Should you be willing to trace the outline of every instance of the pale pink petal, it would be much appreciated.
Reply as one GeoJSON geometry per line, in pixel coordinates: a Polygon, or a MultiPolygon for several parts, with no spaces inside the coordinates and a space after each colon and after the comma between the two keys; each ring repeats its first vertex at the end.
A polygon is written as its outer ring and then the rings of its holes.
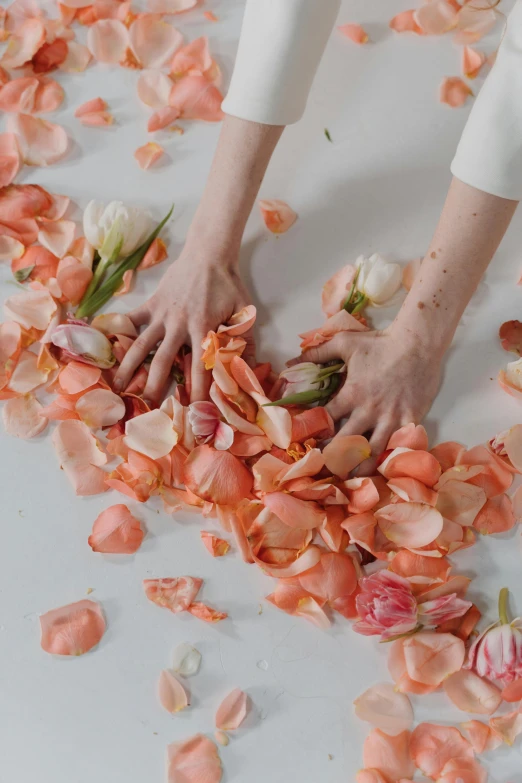
{"type": "Polygon", "coordinates": [[[36,113],[46,113],[56,111],[63,103],[65,96],[63,88],[59,83],[52,79],[40,78],[38,88],[36,92],[33,111],[36,113]]]}
{"type": "Polygon", "coordinates": [[[138,163],[141,169],[147,170],[157,162],[164,154],[164,148],[155,142],[149,142],[135,150],[134,156],[138,163]]]}
{"type": "Polygon", "coordinates": [[[371,449],[368,440],[364,437],[360,435],[356,435],[346,436],[338,435],[324,449],[323,454],[326,467],[332,473],[345,480],[351,471],[365,460],[371,456],[371,449]]]}
{"type": "Polygon", "coordinates": [[[296,222],[298,215],[286,202],[277,199],[267,200],[259,200],[259,207],[266,226],[272,233],[279,234],[284,233],[296,222]]]}
{"type": "Polygon", "coordinates": [[[332,276],[324,285],[322,291],[322,309],[325,315],[329,317],[334,315],[341,310],[344,303],[352,286],[356,270],[353,265],[347,265],[332,276]]]}
{"type": "Polygon", "coordinates": [[[183,710],[189,705],[189,700],[187,692],[182,684],[173,674],[166,670],[162,670],[158,683],[158,696],[160,703],[168,713],[174,714],[183,710]]]}
{"type": "Polygon", "coordinates": [[[240,336],[244,334],[252,328],[256,320],[257,312],[255,305],[247,305],[238,312],[232,315],[229,319],[226,324],[221,324],[218,328],[217,332],[220,334],[226,333],[230,336],[240,336]]]}
{"type": "Polygon", "coordinates": [[[493,714],[498,708],[502,701],[501,691],[494,685],[487,680],[480,677],[470,670],[462,669],[446,679],[443,684],[444,690],[452,702],[462,711],[475,714],[493,714]]]}
{"type": "Polygon", "coordinates": [[[476,78],[485,62],[486,62],[486,55],[482,52],[477,50],[470,46],[466,46],[463,48],[462,59],[462,71],[465,76],[470,79],[476,78]]]}
{"type": "Polygon", "coordinates": [[[490,719],[489,724],[491,728],[507,745],[512,746],[517,738],[522,732],[522,713],[518,710],[490,719]]]}
{"type": "Polygon", "coordinates": [[[116,64],[122,61],[130,44],[128,28],[118,19],[103,19],[96,22],[89,27],[87,38],[87,45],[94,58],[99,62],[116,64]]]}
{"type": "Polygon", "coordinates": [[[178,78],[187,73],[195,73],[204,74],[212,68],[213,62],[209,48],[209,44],[207,36],[201,36],[178,50],[172,59],[170,66],[170,71],[174,78],[178,78]]]}
{"type": "Polygon", "coordinates": [[[137,338],[137,333],[136,328],[131,320],[127,315],[120,313],[106,313],[95,316],[90,325],[107,336],[118,335],[123,335],[132,338],[137,338]]]}
{"type": "Polygon", "coordinates": [[[178,436],[174,430],[169,416],[161,410],[154,410],[127,421],[125,427],[125,443],[128,447],[153,459],[158,459],[167,455],[177,443],[178,436]]]}
{"type": "Polygon", "coordinates": [[[111,426],[122,419],[125,414],[125,404],[121,398],[113,392],[107,389],[95,389],[84,394],[77,400],[75,409],[80,418],[85,424],[92,429],[99,429],[107,426],[111,426]]]}
{"type": "Polygon", "coordinates": [[[434,779],[438,778],[447,762],[455,758],[462,758],[473,759],[474,754],[472,746],[455,727],[444,726],[428,723],[420,723],[411,735],[410,750],[412,758],[416,765],[423,774],[434,779]]]}
{"type": "Polygon", "coordinates": [[[381,530],[388,539],[400,547],[415,548],[426,546],[433,542],[442,531],[444,521],[442,515],[433,507],[420,503],[401,503],[388,505],[376,511],[375,515],[381,530]]]}
{"type": "Polygon", "coordinates": [[[0,110],[6,112],[25,112],[32,113],[34,106],[36,93],[40,84],[37,78],[30,76],[26,76],[13,79],[0,88],[0,110]]]}
{"type": "Polygon", "coordinates": [[[38,355],[28,350],[23,350],[9,380],[9,390],[16,392],[19,394],[25,394],[40,386],[46,382],[49,372],[38,367],[38,355]]]}
{"type": "Polygon", "coordinates": [[[58,265],[56,277],[62,293],[66,300],[73,305],[79,304],[88,286],[92,279],[92,273],[91,269],[78,259],[72,255],[68,255],[61,259],[58,265]]]}
{"type": "Polygon", "coordinates": [[[76,225],[73,221],[62,219],[42,224],[38,236],[38,242],[59,258],[63,258],[73,243],[76,230],[76,225]]]}
{"type": "Polygon", "coordinates": [[[439,783],[473,783],[487,783],[488,774],[482,765],[480,765],[475,759],[463,758],[449,760],[441,772],[439,783]]]}
{"type": "Polygon", "coordinates": [[[354,701],[355,713],[357,717],[391,736],[395,736],[410,729],[413,722],[413,710],[410,700],[406,695],[396,691],[395,687],[389,683],[380,683],[369,688],[354,701]]]}
{"type": "Polygon", "coordinates": [[[294,527],[309,530],[320,526],[326,517],[326,512],[316,503],[312,501],[305,501],[283,492],[272,492],[264,495],[262,499],[263,504],[268,508],[283,522],[290,527],[294,527]]]}
{"type": "Polygon", "coordinates": [[[414,773],[414,764],[410,757],[409,747],[410,743],[410,731],[405,731],[393,737],[375,728],[368,736],[364,742],[363,751],[364,767],[379,771],[383,776],[385,780],[396,781],[402,778],[411,778],[414,773]]]}
{"type": "Polygon", "coordinates": [[[19,114],[10,119],[11,125],[11,130],[17,134],[20,143],[23,160],[28,165],[47,166],[61,159],[67,152],[69,143],[66,131],[60,126],[27,114],[19,114]]]}
{"type": "Polygon", "coordinates": [[[83,113],[79,119],[82,125],[89,127],[111,127],[114,123],[114,116],[109,112],[101,112],[83,113]]]}
{"type": "Polygon", "coordinates": [[[487,499],[485,492],[482,488],[469,484],[464,481],[448,480],[439,490],[437,502],[437,508],[444,517],[461,525],[466,526],[472,526],[478,514],[486,503],[487,499]]]}
{"type": "Polygon", "coordinates": [[[418,25],[415,20],[415,9],[411,9],[399,13],[390,20],[389,27],[399,33],[408,32],[413,32],[417,34],[424,34],[420,27],[418,25]]]}
{"type": "Polygon", "coordinates": [[[448,633],[420,632],[411,637],[405,639],[403,646],[407,670],[411,679],[424,685],[437,686],[453,673],[460,671],[464,662],[465,652],[465,646],[462,640],[448,633]]]}
{"type": "Polygon", "coordinates": [[[129,31],[129,37],[132,50],[143,67],[148,68],[160,68],[166,65],[183,41],[183,36],[174,26],[155,15],[144,14],[136,19],[131,25],[129,31]]]}
{"type": "Polygon", "coordinates": [[[169,745],[167,749],[168,768],[167,777],[167,783],[220,783],[222,776],[222,770],[221,763],[216,745],[204,735],[197,735],[182,742],[169,745]]]}
{"type": "Polygon", "coordinates": [[[41,647],[46,652],[57,655],[80,656],[89,651],[99,643],[105,632],[106,626],[100,605],[93,601],[86,599],[48,612],[40,616],[41,636],[41,647]]]}
{"type": "Polygon", "coordinates": [[[85,71],[92,59],[92,55],[87,47],[75,41],[68,41],[68,54],[64,61],[58,66],[60,70],[69,73],[79,73],[85,71]]]}
{"type": "Polygon", "coordinates": [[[62,467],[69,480],[72,484],[77,495],[88,495],[101,493],[106,491],[105,479],[106,475],[100,466],[107,462],[107,457],[86,425],[80,421],[69,419],[59,423],[52,435],[52,440],[62,467]]]}
{"type": "MultiPolygon", "coordinates": [[[[17,175],[22,164],[22,159],[19,145],[17,139],[16,134],[12,133],[0,133],[0,189],[11,184],[17,175]]],[[[2,240],[5,237],[0,237],[2,240]]]]}
{"type": "Polygon", "coordinates": [[[157,13],[174,14],[183,12],[191,9],[195,7],[200,0],[148,0],[147,5],[149,10],[153,13],[157,13]]]}
{"type": "Polygon", "coordinates": [[[216,428],[214,435],[214,447],[219,450],[229,450],[234,441],[234,430],[226,423],[220,421],[216,428]]]}
{"type": "Polygon", "coordinates": [[[40,415],[43,409],[40,403],[33,397],[29,395],[22,397],[16,397],[9,400],[5,403],[2,412],[4,427],[6,432],[12,436],[24,439],[29,439],[37,436],[47,427],[48,419],[44,416],[40,415]]]}
{"type": "Polygon", "coordinates": [[[100,97],[95,98],[91,99],[77,107],[74,113],[75,118],[80,118],[85,115],[90,114],[104,112],[107,108],[107,102],[100,97]]]}
{"type": "Polygon", "coordinates": [[[193,603],[202,585],[203,580],[199,578],[186,576],[174,578],[146,579],[143,582],[143,588],[148,599],[162,608],[166,608],[173,613],[177,613],[188,610],[193,603]]]}
{"type": "Polygon", "coordinates": [[[485,752],[498,748],[502,743],[502,739],[491,729],[489,725],[477,720],[473,720],[462,724],[462,728],[466,731],[473,749],[478,756],[485,752]]]}
{"type": "Polygon", "coordinates": [[[116,554],[134,554],[139,548],[143,540],[144,534],[139,521],[132,515],[127,506],[119,503],[106,509],[98,516],[93,525],[92,532],[87,542],[94,552],[116,554]]]}
{"type": "Polygon", "coordinates": [[[237,729],[246,717],[248,709],[248,697],[246,693],[236,688],[226,697],[220,705],[217,711],[215,721],[216,728],[228,731],[237,729]]]}
{"type": "Polygon", "coordinates": [[[507,495],[500,495],[493,498],[489,498],[477,515],[473,523],[473,527],[483,535],[488,535],[506,532],[512,529],[516,522],[511,500],[507,495]]]}
{"type": "Polygon", "coordinates": [[[46,34],[45,27],[42,21],[36,18],[29,18],[20,26],[15,31],[8,40],[7,46],[0,60],[0,64],[7,69],[18,68],[30,61],[45,42],[46,34]]]}
{"type": "Polygon", "coordinates": [[[155,110],[164,108],[169,105],[169,98],[172,87],[172,81],[166,74],[159,70],[147,70],[140,74],[137,84],[138,95],[141,101],[155,110]]]}
{"type": "Polygon", "coordinates": [[[368,35],[361,25],[352,23],[342,25],[337,28],[342,34],[344,36],[349,39],[358,44],[366,44],[369,39],[368,35]]]}
{"type": "Polygon", "coordinates": [[[485,35],[491,31],[496,24],[498,16],[494,8],[481,7],[480,3],[475,4],[470,2],[463,5],[458,14],[457,19],[456,32],[453,38],[454,42],[460,44],[472,44],[478,41],[485,35]]]}
{"type": "Polygon", "coordinates": [[[175,122],[181,115],[180,109],[170,106],[157,110],[150,118],[146,129],[150,132],[161,130],[175,122]]]}
{"type": "Polygon", "coordinates": [[[27,330],[34,328],[40,330],[44,330],[48,327],[52,317],[57,310],[57,306],[54,300],[48,291],[44,289],[42,290],[30,290],[14,294],[4,301],[4,311],[7,318],[18,323],[27,330]]]}
{"type": "MultiPolygon", "coordinates": [[[[473,92],[467,83],[463,81],[460,77],[445,77],[442,82],[439,89],[439,98],[441,103],[444,103],[454,108],[462,106],[467,100],[468,96],[473,96],[473,92]]],[[[423,7],[431,6],[430,2],[423,7]]]]}
{"type": "Polygon", "coordinates": [[[221,109],[223,95],[217,87],[203,75],[197,74],[188,74],[174,83],[169,99],[170,106],[180,111],[180,116],[186,119],[193,119],[211,122],[218,122],[222,120],[224,115],[221,109]]]}
{"type": "Polygon", "coordinates": [[[455,9],[450,3],[445,0],[433,0],[420,6],[416,11],[414,15],[415,21],[424,34],[433,35],[440,35],[452,29],[456,26],[458,17],[455,9]]]}

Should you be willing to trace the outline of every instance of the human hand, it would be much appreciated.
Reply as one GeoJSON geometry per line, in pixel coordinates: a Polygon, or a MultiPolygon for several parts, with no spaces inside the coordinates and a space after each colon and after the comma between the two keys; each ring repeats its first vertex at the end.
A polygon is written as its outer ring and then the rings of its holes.
{"type": "MultiPolygon", "coordinates": [[[[144,399],[158,405],[166,387],[174,361],[181,347],[185,344],[192,345],[193,355],[191,378],[191,402],[207,399],[211,376],[200,360],[201,342],[210,330],[216,330],[219,325],[227,322],[230,316],[250,303],[249,295],[240,278],[237,267],[237,254],[232,258],[213,257],[209,262],[209,253],[186,245],[180,256],[169,268],[160,282],[156,292],[144,304],[128,314],[136,327],[145,327],[125,356],[115,377],[114,388],[116,392],[126,388],[136,370],[153,350],[159,345],[150,367],[147,383],[143,395],[144,399]]],[[[253,358],[254,347],[251,335],[244,334],[247,341],[246,358],[253,358]]]]}
{"type": "Polygon", "coordinates": [[[340,332],[321,346],[307,350],[297,361],[310,361],[322,364],[334,360],[343,361],[347,367],[346,380],[334,398],[327,404],[326,408],[334,420],[349,418],[336,437],[372,432],[370,439],[372,459],[364,462],[357,475],[370,475],[375,472],[376,458],[384,451],[392,433],[409,422],[419,423],[429,409],[438,389],[442,356],[435,354],[413,336],[411,331],[406,332],[393,324],[385,330],[361,332],[340,332]]]}

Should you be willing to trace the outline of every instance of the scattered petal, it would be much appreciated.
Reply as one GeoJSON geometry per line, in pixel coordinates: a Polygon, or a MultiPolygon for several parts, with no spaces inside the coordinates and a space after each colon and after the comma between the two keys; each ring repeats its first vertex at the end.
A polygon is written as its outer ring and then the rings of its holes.
{"type": "Polygon", "coordinates": [[[22,397],[16,397],[7,401],[4,406],[2,412],[4,427],[7,433],[15,437],[26,439],[30,439],[35,437],[41,433],[47,427],[48,419],[41,415],[43,409],[40,403],[33,397],[29,395],[22,397]]]}
{"type": "Polygon", "coordinates": [[[225,540],[203,530],[200,535],[203,543],[206,548],[213,557],[220,557],[226,555],[230,548],[229,543],[225,540]]]}
{"type": "Polygon", "coordinates": [[[355,713],[359,719],[367,722],[391,736],[395,736],[409,730],[413,722],[413,709],[409,698],[404,694],[397,692],[394,686],[389,683],[381,683],[371,687],[354,701],[355,713]]]}
{"type": "Polygon", "coordinates": [[[164,148],[155,142],[149,142],[135,150],[134,156],[138,163],[141,169],[147,170],[157,162],[164,154],[164,148]]]}
{"type": "Polygon", "coordinates": [[[472,79],[477,77],[482,67],[486,61],[486,55],[482,52],[477,50],[470,46],[466,46],[463,48],[462,59],[462,71],[465,77],[472,79]]]}
{"type": "Polygon", "coordinates": [[[64,61],[59,65],[59,69],[68,73],[79,73],[85,71],[92,59],[92,55],[87,47],[75,41],[68,41],[68,52],[64,61]]]}
{"type": "Polygon", "coordinates": [[[284,233],[296,222],[298,215],[286,202],[277,199],[267,200],[259,200],[259,206],[266,226],[272,233],[279,234],[284,233]]]}
{"type": "Polygon", "coordinates": [[[96,22],[89,27],[87,38],[87,46],[94,58],[100,62],[112,64],[117,64],[121,62],[125,56],[129,43],[129,34],[128,30],[120,20],[114,19],[103,19],[96,22]]]}
{"type": "Polygon", "coordinates": [[[171,79],[166,74],[159,70],[147,70],[140,74],[137,84],[137,89],[140,100],[148,106],[156,110],[168,107],[169,103],[169,98],[173,83],[171,79]]]}
{"type": "MultiPolygon", "coordinates": [[[[197,735],[182,742],[169,745],[167,749],[168,759],[168,773],[167,777],[168,783],[220,783],[222,776],[222,769],[217,748],[213,742],[203,735],[197,735]]],[[[160,0],[149,0],[149,2],[157,2],[160,0]]],[[[167,0],[161,0],[162,4],[167,0]]]]}
{"type": "Polygon", "coordinates": [[[497,710],[502,701],[501,691],[494,685],[487,680],[466,669],[462,669],[449,677],[444,681],[443,686],[447,695],[457,708],[465,712],[476,714],[484,714],[491,715],[497,710]]]}
{"type": "Polygon", "coordinates": [[[69,143],[66,131],[60,126],[27,114],[19,114],[11,119],[11,129],[16,133],[20,143],[23,160],[28,165],[47,166],[61,159],[67,152],[69,143]]]}
{"type": "Polygon", "coordinates": [[[424,775],[437,780],[447,763],[456,758],[473,759],[473,749],[471,745],[455,727],[442,726],[429,723],[420,723],[411,735],[410,748],[411,758],[424,775]]]}
{"type": "Polygon", "coordinates": [[[203,583],[202,579],[191,577],[177,577],[179,578],[145,579],[143,582],[144,591],[148,599],[163,608],[168,608],[172,613],[177,613],[188,610],[193,603],[203,583]]]}
{"type": "Polygon", "coordinates": [[[179,31],[169,23],[154,14],[145,14],[139,16],[131,25],[129,31],[129,37],[132,50],[143,67],[148,68],[160,68],[165,66],[182,43],[183,37],[179,31]]]}
{"type": "Polygon", "coordinates": [[[40,616],[41,636],[41,645],[43,650],[51,654],[79,656],[89,651],[99,643],[104,634],[106,626],[102,611],[98,603],[86,599],[48,612],[40,616]]]}
{"type": "Polygon", "coordinates": [[[201,659],[202,657],[198,650],[187,643],[182,643],[175,649],[173,657],[173,669],[183,677],[187,677],[192,676],[198,673],[201,663],[201,659]]]}
{"type": "Polygon", "coordinates": [[[248,695],[236,687],[226,698],[225,698],[217,710],[215,722],[216,728],[228,731],[237,729],[245,719],[248,711],[248,695]]]}
{"type": "MultiPolygon", "coordinates": [[[[441,103],[444,103],[454,108],[463,106],[469,96],[473,96],[473,92],[469,86],[459,77],[445,77],[440,85],[439,98],[441,103]]],[[[429,7],[432,3],[428,3],[425,7],[429,7]]]]}
{"type": "Polygon", "coordinates": [[[127,506],[118,504],[108,508],[99,515],[94,523],[91,535],[88,540],[89,545],[94,552],[117,554],[134,554],[141,545],[144,535],[139,521],[132,515],[127,506]]]}
{"type": "Polygon", "coordinates": [[[158,686],[158,696],[160,703],[167,712],[174,714],[183,710],[189,705],[189,700],[188,695],[182,683],[167,670],[163,670],[160,675],[158,686]]]}
{"type": "Polygon", "coordinates": [[[253,483],[253,478],[250,472],[238,458],[226,451],[218,451],[205,444],[194,449],[185,462],[183,476],[186,487],[204,500],[218,504],[236,507],[245,498],[249,498],[253,483]]]}
{"type": "Polygon", "coordinates": [[[410,743],[410,732],[406,731],[392,737],[378,729],[374,729],[365,740],[363,748],[363,757],[365,767],[376,770],[382,774],[385,780],[397,781],[403,778],[411,778],[414,773],[414,764],[410,757],[409,747],[410,743]]]}
{"type": "MultiPolygon", "coordinates": [[[[16,134],[12,133],[0,133],[0,188],[3,188],[11,184],[17,175],[22,165],[22,158],[16,134]]],[[[5,238],[0,235],[0,240],[5,238]]]]}
{"type": "Polygon", "coordinates": [[[343,37],[344,36],[358,44],[366,44],[369,39],[368,35],[361,25],[357,24],[350,23],[339,26],[337,29],[342,33],[343,37]]]}
{"type": "Polygon", "coordinates": [[[363,462],[363,461],[371,456],[371,448],[367,439],[360,435],[343,436],[339,435],[332,440],[325,448],[323,452],[324,459],[327,469],[342,479],[346,479],[352,470],[363,462]]]}

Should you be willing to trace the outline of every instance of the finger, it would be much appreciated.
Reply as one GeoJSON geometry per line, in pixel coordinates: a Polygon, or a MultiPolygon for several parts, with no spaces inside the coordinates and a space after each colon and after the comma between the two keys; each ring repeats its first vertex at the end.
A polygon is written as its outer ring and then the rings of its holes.
{"type": "Polygon", "coordinates": [[[354,411],[350,416],[348,420],[340,429],[335,437],[336,438],[353,435],[361,435],[369,430],[373,427],[374,422],[370,413],[360,408],[354,411]]]}
{"type": "Polygon", "coordinates": [[[341,358],[341,355],[346,353],[346,341],[341,339],[341,335],[339,334],[333,337],[319,346],[304,350],[301,355],[287,362],[289,367],[302,362],[312,362],[321,364],[330,361],[341,358]]]}
{"type": "Polygon", "coordinates": [[[136,327],[140,328],[138,327],[150,322],[150,310],[145,306],[141,306],[127,313],[128,316],[136,327]]]}
{"type": "Polygon", "coordinates": [[[246,340],[246,346],[243,352],[242,357],[245,361],[251,368],[255,368],[256,364],[256,347],[253,334],[250,330],[241,336],[246,340]]]}
{"type": "Polygon", "coordinates": [[[140,334],[126,354],[116,374],[113,385],[113,389],[117,392],[124,390],[130,381],[136,370],[143,362],[161,338],[161,331],[162,327],[158,325],[151,325],[145,331],[140,334]]]}
{"type": "Polygon", "coordinates": [[[174,361],[181,347],[183,340],[180,334],[175,332],[171,333],[167,333],[156,353],[150,367],[147,383],[143,395],[145,402],[155,404],[159,403],[162,394],[167,384],[174,361]]]}
{"type": "Polygon", "coordinates": [[[191,392],[190,396],[191,402],[203,401],[208,399],[209,391],[211,383],[211,372],[205,369],[204,364],[201,360],[201,351],[200,346],[203,338],[199,335],[195,334],[191,339],[192,347],[191,380],[191,392]]]}
{"type": "Polygon", "coordinates": [[[356,406],[353,391],[347,378],[338,392],[325,407],[327,411],[335,422],[350,415],[356,406]]]}
{"type": "Polygon", "coordinates": [[[378,458],[386,448],[389,440],[395,429],[394,422],[386,421],[382,421],[376,426],[370,439],[371,457],[363,462],[357,471],[357,475],[361,477],[374,475],[376,471],[378,458]]]}

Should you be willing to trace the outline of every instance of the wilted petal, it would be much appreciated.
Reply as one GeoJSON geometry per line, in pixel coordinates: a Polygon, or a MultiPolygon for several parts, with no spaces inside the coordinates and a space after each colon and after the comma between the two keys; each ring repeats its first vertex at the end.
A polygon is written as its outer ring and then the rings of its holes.
{"type": "Polygon", "coordinates": [[[204,545],[213,557],[220,557],[226,555],[230,548],[229,543],[225,540],[203,530],[200,535],[204,545]]]}
{"type": "Polygon", "coordinates": [[[168,770],[167,777],[168,783],[220,783],[222,776],[222,769],[216,745],[204,735],[197,735],[183,742],[170,744],[167,749],[168,759],[168,770]]]}
{"type": "Polygon", "coordinates": [[[210,624],[213,624],[219,622],[228,618],[228,613],[216,610],[201,602],[193,602],[188,608],[188,612],[199,619],[210,624]]]}
{"type": "Polygon", "coordinates": [[[355,713],[359,719],[367,722],[391,736],[395,736],[409,730],[413,722],[413,709],[409,698],[404,694],[399,693],[391,683],[380,683],[368,689],[354,701],[355,713]]]}
{"type": "Polygon", "coordinates": [[[458,758],[473,759],[474,754],[472,746],[455,727],[444,726],[428,723],[420,723],[411,735],[410,748],[411,757],[423,774],[434,779],[438,779],[445,765],[453,759],[458,758]]]}
{"type": "Polygon", "coordinates": [[[397,781],[403,778],[411,778],[414,773],[414,765],[409,753],[410,731],[405,731],[393,737],[375,728],[365,740],[363,750],[364,767],[377,770],[387,779],[397,781]]]}
{"type": "Polygon", "coordinates": [[[6,432],[12,436],[24,439],[29,439],[37,436],[47,427],[48,419],[41,415],[43,409],[40,403],[33,397],[29,395],[22,397],[16,397],[7,401],[4,406],[2,412],[4,427],[6,432]]]}
{"type": "Polygon", "coordinates": [[[159,70],[148,70],[140,74],[137,84],[138,95],[141,101],[155,110],[164,108],[169,105],[169,98],[173,83],[172,81],[166,74],[159,70]]]}
{"type": "Polygon", "coordinates": [[[446,679],[443,684],[444,690],[452,702],[462,711],[474,714],[493,714],[498,708],[502,701],[501,691],[494,685],[487,680],[466,669],[462,669],[446,679]]]}
{"type": "Polygon", "coordinates": [[[102,611],[98,603],[87,599],[50,611],[40,616],[41,636],[41,645],[43,650],[51,654],[79,656],[89,651],[99,643],[105,631],[106,626],[102,611]]]}
{"type": "Polygon", "coordinates": [[[164,154],[164,148],[155,142],[149,142],[135,150],[134,156],[138,163],[141,169],[147,170],[157,162],[164,154]]]}
{"type": "Polygon", "coordinates": [[[167,712],[174,714],[186,708],[189,704],[188,695],[182,683],[167,670],[163,670],[160,675],[158,686],[158,696],[160,703],[167,712]]]}
{"type": "Polygon", "coordinates": [[[259,205],[264,222],[267,227],[272,233],[279,234],[284,233],[296,222],[298,215],[286,202],[277,199],[267,200],[259,200],[259,205]]]}
{"type": "Polygon", "coordinates": [[[141,545],[144,534],[139,521],[132,515],[127,506],[118,504],[110,507],[101,513],[94,522],[92,532],[88,540],[88,544],[94,552],[117,554],[134,554],[141,545]]]}
{"type": "Polygon", "coordinates": [[[187,643],[183,643],[176,647],[173,657],[173,669],[178,673],[184,677],[192,676],[198,673],[201,662],[201,655],[198,650],[187,643]]]}
{"type": "MultiPolygon", "coordinates": [[[[445,77],[441,83],[439,95],[441,104],[442,102],[454,108],[462,106],[466,101],[469,96],[473,96],[473,92],[467,83],[463,81],[460,77],[445,77]]],[[[428,3],[425,8],[432,4],[428,3]]]]}
{"type": "Polygon", "coordinates": [[[96,22],[89,27],[87,38],[87,45],[94,58],[100,62],[116,64],[123,60],[130,42],[128,30],[122,22],[116,19],[103,19],[96,22]]]}
{"type": "Polygon", "coordinates": [[[191,605],[194,601],[202,585],[203,580],[198,578],[185,576],[184,577],[156,579],[145,579],[143,582],[144,591],[148,599],[163,608],[166,608],[173,613],[177,613],[188,610],[191,605]]]}
{"type": "Polygon", "coordinates": [[[19,114],[10,119],[11,125],[11,130],[16,133],[19,141],[24,162],[28,165],[47,166],[61,159],[67,152],[69,144],[67,134],[63,127],[27,114],[19,114]]]}
{"type": "Polygon", "coordinates": [[[217,710],[215,722],[216,728],[228,731],[237,729],[246,718],[248,707],[248,697],[246,693],[236,688],[225,698],[217,710]]]}

